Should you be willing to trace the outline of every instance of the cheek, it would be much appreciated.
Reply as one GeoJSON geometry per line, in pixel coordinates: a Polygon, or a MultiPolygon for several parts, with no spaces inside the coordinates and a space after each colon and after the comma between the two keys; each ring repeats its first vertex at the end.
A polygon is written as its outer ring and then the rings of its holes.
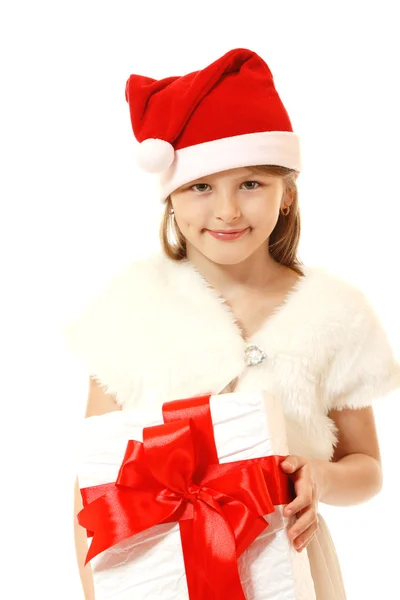
{"type": "Polygon", "coordinates": [[[194,206],[189,204],[180,210],[175,211],[175,218],[177,223],[181,228],[190,229],[199,229],[206,227],[207,217],[204,210],[203,210],[198,206],[194,206]]]}
{"type": "Polygon", "coordinates": [[[270,224],[275,225],[278,215],[279,208],[272,205],[266,207],[264,202],[263,204],[259,204],[249,207],[243,213],[246,221],[251,225],[256,228],[264,228],[270,224]]]}

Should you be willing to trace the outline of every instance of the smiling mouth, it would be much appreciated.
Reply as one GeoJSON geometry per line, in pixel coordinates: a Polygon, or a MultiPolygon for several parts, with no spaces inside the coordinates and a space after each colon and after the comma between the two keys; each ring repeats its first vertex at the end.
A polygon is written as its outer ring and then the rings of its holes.
{"type": "Polygon", "coordinates": [[[243,229],[227,230],[207,230],[214,233],[223,234],[233,234],[240,233],[244,231],[249,228],[241,228],[243,229]]]}
{"type": "Polygon", "coordinates": [[[218,230],[206,229],[204,230],[210,232],[224,234],[229,234],[240,233],[248,229],[250,229],[250,226],[247,227],[238,229],[236,229],[218,230]]]}
{"type": "Polygon", "coordinates": [[[235,240],[245,235],[250,229],[250,227],[244,229],[238,230],[226,230],[220,231],[210,230],[206,230],[209,234],[216,239],[220,240],[225,241],[235,240]]]}

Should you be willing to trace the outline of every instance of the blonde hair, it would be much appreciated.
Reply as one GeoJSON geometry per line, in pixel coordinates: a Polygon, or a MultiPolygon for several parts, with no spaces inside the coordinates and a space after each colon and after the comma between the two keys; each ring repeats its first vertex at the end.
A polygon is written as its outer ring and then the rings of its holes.
{"type": "MultiPolygon", "coordinates": [[[[269,238],[269,251],[272,258],[277,262],[292,269],[300,275],[305,275],[301,268],[302,263],[297,256],[301,227],[298,200],[298,190],[295,177],[296,171],[285,167],[273,165],[252,166],[255,171],[281,177],[285,186],[285,191],[290,193],[293,199],[289,213],[286,217],[280,213],[277,223],[269,238]]],[[[170,195],[165,204],[165,208],[160,227],[160,240],[163,251],[171,260],[180,261],[186,258],[186,240],[170,212],[172,208],[170,195]],[[170,242],[170,232],[175,238],[175,243],[170,242]]]]}

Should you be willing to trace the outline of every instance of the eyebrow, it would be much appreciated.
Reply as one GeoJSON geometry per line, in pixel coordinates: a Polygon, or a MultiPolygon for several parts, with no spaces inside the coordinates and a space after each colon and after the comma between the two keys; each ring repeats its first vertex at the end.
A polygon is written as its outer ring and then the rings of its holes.
{"type": "Polygon", "coordinates": [[[255,169],[257,168],[247,167],[249,173],[258,175],[263,176],[271,176],[271,174],[267,172],[261,172],[257,170],[255,169]]]}

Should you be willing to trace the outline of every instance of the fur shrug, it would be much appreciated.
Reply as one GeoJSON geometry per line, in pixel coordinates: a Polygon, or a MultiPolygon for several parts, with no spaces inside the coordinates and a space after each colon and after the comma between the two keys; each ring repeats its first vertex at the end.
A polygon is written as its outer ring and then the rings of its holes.
{"type": "Polygon", "coordinates": [[[300,278],[280,306],[246,342],[232,312],[223,298],[208,283],[187,259],[177,264],[160,252],[131,264],[116,275],[109,283],[64,329],[66,347],[80,357],[89,374],[97,380],[106,392],[113,394],[123,409],[153,409],[170,400],[211,393],[218,394],[234,379],[238,378],[237,391],[267,390],[281,399],[284,412],[290,453],[318,459],[331,459],[337,438],[337,431],[329,413],[331,408],[360,408],[400,387],[400,369],[381,323],[362,291],[347,281],[321,267],[302,266],[305,276],[300,278]],[[266,361],[254,366],[245,366],[244,351],[247,343],[258,344],[267,355],[266,361]]]}

